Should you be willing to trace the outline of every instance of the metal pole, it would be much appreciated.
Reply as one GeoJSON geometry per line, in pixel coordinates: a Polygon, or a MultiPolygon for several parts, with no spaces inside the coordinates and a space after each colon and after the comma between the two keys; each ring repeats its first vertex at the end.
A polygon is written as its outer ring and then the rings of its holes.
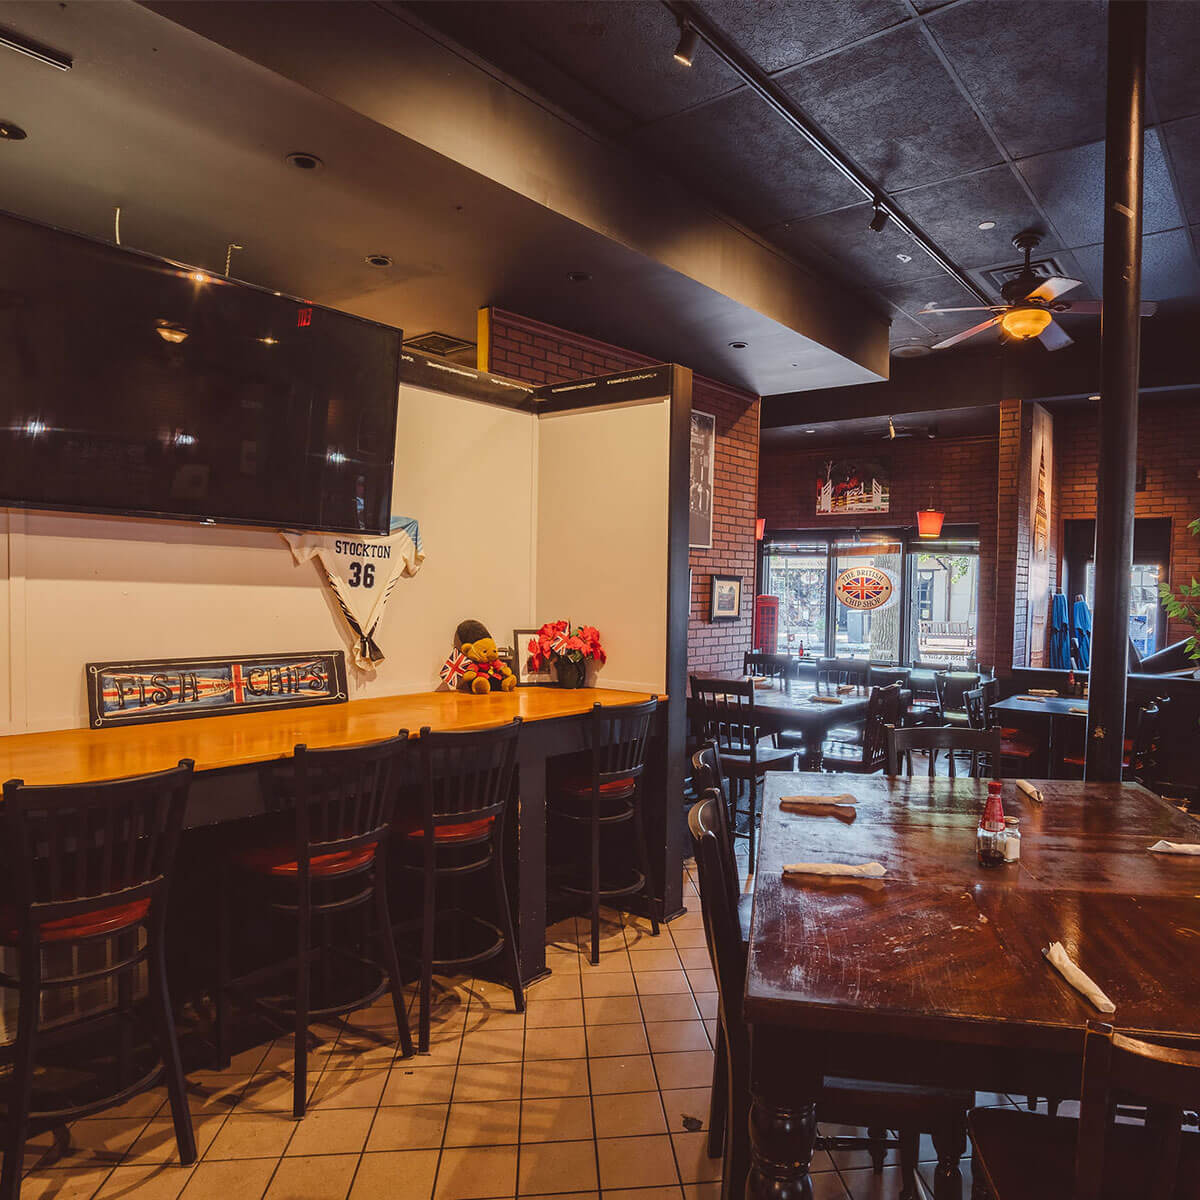
{"type": "Polygon", "coordinates": [[[1129,603],[1135,493],[1140,326],[1143,146],[1147,4],[1144,0],[1109,0],[1108,23],[1101,389],[1095,563],[1095,607],[1090,677],[1086,779],[1115,782],[1121,780],[1126,710],[1129,603]]]}

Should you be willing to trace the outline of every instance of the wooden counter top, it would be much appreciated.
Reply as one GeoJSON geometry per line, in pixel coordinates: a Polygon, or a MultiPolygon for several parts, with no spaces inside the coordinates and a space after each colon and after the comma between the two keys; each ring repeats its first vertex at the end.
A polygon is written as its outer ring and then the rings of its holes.
{"type": "Polygon", "coordinates": [[[582,715],[597,702],[610,706],[648,701],[648,693],[586,688],[531,687],[480,696],[456,692],[432,692],[357,700],[338,705],[175,721],[101,730],[75,729],[0,736],[0,781],[19,777],[31,785],[100,780],[170,768],[183,758],[192,758],[198,771],[251,765],[288,757],[297,743],[323,747],[363,743],[395,735],[403,727],[415,736],[423,725],[438,731],[464,731],[506,723],[518,715],[531,722],[582,715]]]}

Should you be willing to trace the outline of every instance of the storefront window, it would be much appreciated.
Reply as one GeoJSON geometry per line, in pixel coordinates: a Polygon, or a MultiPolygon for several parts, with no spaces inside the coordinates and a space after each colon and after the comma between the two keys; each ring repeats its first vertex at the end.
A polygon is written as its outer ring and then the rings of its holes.
{"type": "MultiPolygon", "coordinates": [[[[1129,607],[1129,635],[1139,655],[1143,658],[1155,653],[1159,647],[1159,623],[1161,610],[1159,600],[1158,585],[1162,576],[1160,563],[1135,563],[1131,569],[1131,581],[1129,607]]],[[[1086,597],[1089,607],[1094,609],[1094,562],[1089,561],[1086,566],[1086,597]]]]}
{"type": "Polygon", "coordinates": [[[965,666],[976,654],[978,582],[978,553],[962,553],[962,547],[947,545],[911,550],[909,558],[909,576],[913,590],[910,617],[910,642],[913,658],[918,661],[948,662],[955,666],[965,666]]]}
{"type": "Polygon", "coordinates": [[[779,614],[776,652],[797,655],[803,653],[819,656],[824,655],[828,583],[828,550],[825,544],[814,545],[795,544],[773,547],[764,553],[764,593],[779,597],[779,614]]]}
{"type": "Polygon", "coordinates": [[[902,617],[901,542],[881,537],[872,541],[836,543],[834,547],[835,638],[834,645],[835,656],[867,659],[882,663],[895,663],[900,660],[902,617]]]}

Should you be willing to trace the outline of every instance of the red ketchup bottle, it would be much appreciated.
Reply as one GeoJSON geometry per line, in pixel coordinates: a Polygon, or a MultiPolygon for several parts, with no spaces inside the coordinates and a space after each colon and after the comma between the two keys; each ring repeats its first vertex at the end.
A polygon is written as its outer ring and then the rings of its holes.
{"type": "Polygon", "coordinates": [[[986,804],[977,831],[977,854],[980,865],[986,867],[1002,865],[1005,860],[1005,843],[1007,839],[1005,819],[1001,798],[1002,784],[998,779],[988,783],[988,794],[986,804]]]}

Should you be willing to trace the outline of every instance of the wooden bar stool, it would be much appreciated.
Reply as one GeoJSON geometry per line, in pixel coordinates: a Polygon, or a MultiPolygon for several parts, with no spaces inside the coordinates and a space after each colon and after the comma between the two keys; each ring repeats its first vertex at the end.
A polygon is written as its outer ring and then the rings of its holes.
{"type": "MultiPolygon", "coordinates": [[[[429,1051],[433,972],[468,967],[503,955],[516,1013],[525,1009],[516,942],[504,869],[504,836],[507,816],[516,794],[517,758],[521,717],[506,725],[468,733],[436,733],[422,727],[418,744],[423,817],[420,827],[407,829],[397,839],[404,869],[420,872],[423,880],[423,908],[420,923],[420,1007],[418,1043],[421,1054],[429,1051]],[[486,870],[490,872],[494,891],[494,919],[456,907],[438,910],[437,881],[459,879],[486,870]],[[485,946],[462,954],[435,957],[439,919],[443,925],[471,926],[491,937],[485,946]]],[[[413,922],[403,922],[394,927],[399,932],[411,930],[413,922]]]]}
{"type": "Polygon", "coordinates": [[[177,767],[158,773],[88,784],[28,788],[20,779],[4,783],[0,820],[7,873],[7,902],[0,909],[0,944],[18,951],[18,976],[0,974],[0,985],[19,990],[17,1037],[12,1047],[0,1198],[14,1200],[19,1194],[26,1137],[118,1104],[165,1079],[181,1164],[193,1164],[197,1156],[167,984],[164,937],[167,893],[192,775],[192,761],[183,759],[177,767]],[[117,1029],[118,1088],[102,1099],[44,1111],[31,1110],[38,1050],[97,1034],[114,1025],[117,1029]],[[47,1029],[39,1028],[41,1001],[46,990],[93,984],[112,979],[117,987],[116,1005],[108,1010],[47,1029]],[[159,1059],[143,1076],[129,1082],[135,973],[143,962],[148,968],[148,995],[159,1059]],[[102,940],[108,945],[107,966],[48,975],[43,949],[69,950],[102,940]]]}
{"type": "Polygon", "coordinates": [[[276,1024],[291,1016],[294,1035],[293,1114],[299,1120],[306,1108],[308,1022],[337,1016],[367,1006],[390,989],[403,1057],[414,1053],[404,1008],[403,985],[392,935],[387,893],[386,856],[380,851],[390,831],[399,756],[408,749],[408,733],[402,730],[397,737],[359,747],[312,750],[297,744],[289,764],[262,773],[268,808],[290,819],[291,834],[236,853],[230,861],[231,872],[220,888],[217,1008],[217,1055],[223,1067],[231,1057],[231,1004],[234,993],[248,993],[274,976],[295,972],[294,1001],[251,997],[255,1009],[276,1024]],[[236,881],[239,898],[264,900],[269,910],[294,924],[295,953],[284,961],[269,964],[237,977],[232,977],[230,922],[236,881]],[[375,905],[379,960],[368,959],[366,944],[359,955],[330,939],[332,918],[359,909],[369,918],[369,905],[375,905]],[[323,991],[331,991],[335,962],[380,973],[379,982],[364,995],[334,1000],[325,993],[321,1007],[311,1007],[313,965],[320,967],[323,991]],[[314,942],[314,922],[320,922],[321,939],[314,942]]]}
{"type": "Polygon", "coordinates": [[[557,787],[551,814],[587,827],[589,856],[586,885],[563,882],[558,885],[564,893],[589,898],[591,929],[591,963],[599,963],[600,900],[640,894],[655,937],[659,932],[640,793],[649,732],[658,704],[657,697],[640,704],[607,707],[595,703],[588,726],[590,755],[577,765],[583,769],[566,777],[557,787]],[[635,868],[631,877],[622,882],[601,882],[601,831],[627,823],[632,823],[635,868]]]}

